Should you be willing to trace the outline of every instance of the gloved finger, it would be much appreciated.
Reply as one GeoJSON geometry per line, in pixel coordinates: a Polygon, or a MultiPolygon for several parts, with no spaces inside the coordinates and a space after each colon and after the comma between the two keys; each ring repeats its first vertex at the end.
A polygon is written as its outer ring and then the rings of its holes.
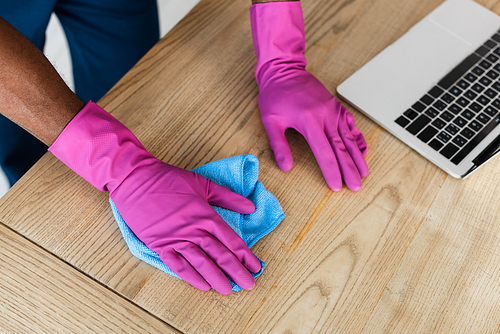
{"type": "Polygon", "coordinates": [[[227,249],[226,247],[213,237],[209,236],[201,240],[200,248],[212,259],[217,266],[239,286],[246,290],[252,289],[255,285],[255,279],[251,274],[241,263],[232,252],[227,249]]]}
{"type": "MultiPolygon", "coordinates": [[[[330,118],[325,125],[325,133],[328,138],[337,159],[343,180],[348,188],[354,191],[360,190],[362,186],[361,179],[358,169],[344,143],[337,128],[341,124],[343,123],[342,116],[342,111],[336,120],[330,118]]],[[[352,145],[356,145],[353,141],[352,145]]]]}
{"type": "Polygon", "coordinates": [[[358,147],[364,158],[365,156],[366,158],[367,150],[367,144],[365,139],[362,133],[356,128],[355,123],[355,119],[353,115],[343,106],[344,109],[346,114],[346,120],[348,127],[349,128],[358,147]]]}
{"type": "Polygon", "coordinates": [[[239,262],[249,271],[255,273],[259,272],[261,268],[261,263],[248,247],[243,240],[212,208],[209,208],[213,210],[213,216],[209,218],[212,220],[203,226],[208,226],[207,231],[228,249],[232,252],[239,262]]]}
{"type": "Polygon", "coordinates": [[[250,214],[255,211],[255,207],[252,201],[238,194],[233,192],[229,189],[214,182],[208,179],[208,192],[207,199],[209,204],[220,207],[237,212],[243,214],[250,214]]]}
{"type": "Polygon", "coordinates": [[[173,250],[169,250],[160,254],[161,260],[174,272],[182,279],[194,287],[200,290],[205,291],[209,291],[211,287],[207,282],[193,267],[184,257],[173,250]]]}
{"type": "MultiPolygon", "coordinates": [[[[222,294],[227,295],[231,293],[232,287],[229,281],[222,271],[204,251],[197,245],[190,242],[186,242],[180,247],[176,247],[175,251],[181,254],[202,277],[218,292],[222,294]]],[[[223,254],[219,254],[216,256],[220,256],[223,254]]]]}
{"type": "Polygon", "coordinates": [[[359,148],[357,143],[348,125],[348,116],[351,115],[345,108],[341,112],[339,118],[338,127],[338,131],[343,141],[345,146],[356,166],[359,174],[361,177],[365,177],[369,174],[369,170],[366,162],[364,156],[359,148]]]}
{"type": "Polygon", "coordinates": [[[279,168],[283,171],[287,171],[291,169],[293,165],[293,160],[291,151],[285,135],[286,128],[277,125],[269,121],[263,122],[267,132],[269,139],[269,143],[274,153],[275,160],[279,168]]]}
{"type": "Polygon", "coordinates": [[[326,181],[329,187],[334,191],[340,191],[342,188],[342,179],[337,159],[334,153],[330,143],[323,129],[315,123],[310,123],[302,129],[298,129],[299,131],[305,138],[311,148],[326,181]]]}

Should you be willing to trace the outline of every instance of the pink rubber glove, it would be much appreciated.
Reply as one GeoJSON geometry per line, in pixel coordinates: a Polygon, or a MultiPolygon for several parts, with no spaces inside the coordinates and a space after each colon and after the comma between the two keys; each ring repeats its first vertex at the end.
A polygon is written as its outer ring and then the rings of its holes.
{"type": "Polygon", "coordinates": [[[258,272],[261,266],[259,261],[242,240],[214,210],[210,205],[215,205],[244,214],[251,214],[256,209],[251,201],[195,173],[169,165],[157,159],[146,150],[130,130],[95,103],[89,102],[75,117],[63,131],[49,150],[64,163],[102,192],[107,190],[127,224],[140,240],[159,255],[162,261],[181,278],[200,290],[209,290],[211,286],[222,294],[228,294],[233,290],[224,272],[236,283],[246,290],[254,288],[255,281],[249,271],[258,272]]]}
{"type": "Polygon", "coordinates": [[[362,188],[361,178],[367,176],[369,172],[365,159],[367,149],[366,142],[360,131],[356,129],[353,116],[332,95],[319,80],[306,71],[304,22],[300,1],[287,1],[255,4],[250,8],[253,39],[257,58],[256,77],[260,90],[258,102],[262,118],[278,167],[284,171],[288,171],[292,167],[293,159],[285,134],[287,128],[295,129],[304,136],[310,146],[328,185],[333,191],[340,191],[342,187],[342,179],[349,188],[356,191],[362,188]]]}

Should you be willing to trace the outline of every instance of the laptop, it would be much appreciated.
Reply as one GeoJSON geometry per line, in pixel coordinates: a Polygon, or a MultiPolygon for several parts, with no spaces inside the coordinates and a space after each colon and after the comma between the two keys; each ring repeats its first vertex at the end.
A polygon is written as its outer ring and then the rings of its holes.
{"type": "Polygon", "coordinates": [[[500,16],[471,0],[447,0],[414,26],[409,31],[338,86],[337,91],[339,95],[395,136],[452,176],[464,179],[500,152],[500,16]]]}

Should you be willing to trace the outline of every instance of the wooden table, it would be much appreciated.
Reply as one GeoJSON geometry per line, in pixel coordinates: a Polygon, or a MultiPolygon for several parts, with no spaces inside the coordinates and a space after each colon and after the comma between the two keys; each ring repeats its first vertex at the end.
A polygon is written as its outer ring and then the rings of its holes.
{"type": "MultiPolygon", "coordinates": [[[[97,332],[115,333],[500,333],[500,205],[500,159],[496,158],[465,181],[453,179],[348,105],[369,145],[367,160],[371,171],[361,191],[329,191],[306,141],[294,131],[287,133],[294,158],[294,168],[285,174],[276,167],[257,105],[258,88],[253,75],[255,61],[248,14],[249,1],[203,0],[177,27],[158,43],[99,103],[129,127],[152,153],[168,163],[189,169],[220,158],[252,152],[260,161],[260,180],[280,201],[287,216],[273,232],[256,244],[252,250],[268,264],[255,289],[224,296],[212,292],[201,292],[132,257],[115,223],[105,194],[96,190],[48,153],[0,201],[0,332],[13,333],[97,332]]],[[[443,0],[303,0],[306,27],[308,68],[334,93],[336,86],[440,4],[443,0]]],[[[483,5],[500,14],[500,0],[479,0],[483,5]]]]}

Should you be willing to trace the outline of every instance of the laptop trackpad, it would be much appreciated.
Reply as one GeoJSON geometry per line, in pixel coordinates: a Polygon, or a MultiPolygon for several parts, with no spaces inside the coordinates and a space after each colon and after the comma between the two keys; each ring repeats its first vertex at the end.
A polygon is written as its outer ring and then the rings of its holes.
{"type": "Polygon", "coordinates": [[[420,25],[410,30],[408,38],[400,40],[394,44],[400,46],[389,52],[387,62],[391,68],[391,72],[401,77],[402,80],[410,85],[414,85],[419,88],[422,84],[426,86],[425,90],[435,84],[457,64],[471,52],[471,44],[462,38],[441,26],[436,22],[430,20],[426,20],[420,25]]]}
{"type": "MultiPolygon", "coordinates": [[[[388,74],[387,81],[383,85],[393,85],[396,91],[402,89],[395,86],[400,85],[406,86],[405,93],[395,111],[401,113],[421,97],[460,62],[473,51],[471,44],[464,39],[445,28],[436,22],[429,19],[422,22],[409,31],[407,38],[401,39],[388,48],[383,58],[383,67],[388,74]]],[[[389,91],[387,86],[383,90],[389,91]]]]}
{"type": "Polygon", "coordinates": [[[347,81],[338,87],[339,93],[345,97],[355,97],[355,101],[350,101],[361,110],[370,110],[369,114],[373,119],[382,124],[392,122],[426,93],[461,61],[474,50],[467,41],[438,23],[427,18],[416,25],[401,38],[380,53],[362,68],[351,76],[347,81]]]}

